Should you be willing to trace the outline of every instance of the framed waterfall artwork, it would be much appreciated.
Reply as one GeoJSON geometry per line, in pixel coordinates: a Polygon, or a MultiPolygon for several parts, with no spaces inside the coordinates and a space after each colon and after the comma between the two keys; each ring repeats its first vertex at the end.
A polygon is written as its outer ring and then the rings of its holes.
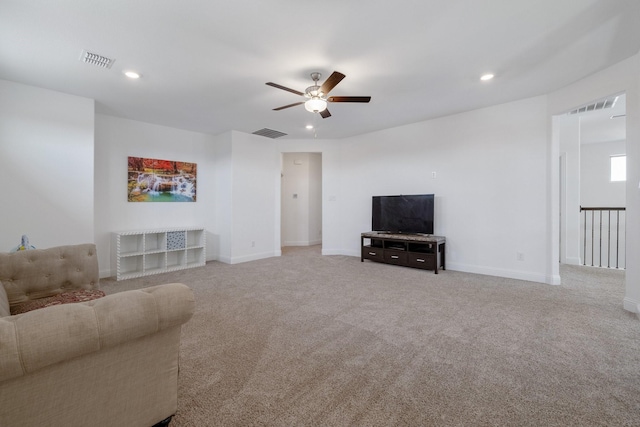
{"type": "Polygon", "coordinates": [[[167,160],[151,159],[139,157],[128,157],[128,202],[196,202],[197,164],[186,162],[167,160]]]}

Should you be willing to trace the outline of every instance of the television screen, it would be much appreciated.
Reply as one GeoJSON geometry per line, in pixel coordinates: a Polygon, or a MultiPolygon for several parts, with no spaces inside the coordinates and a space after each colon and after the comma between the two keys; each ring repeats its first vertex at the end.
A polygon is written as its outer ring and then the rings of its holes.
{"type": "Polygon", "coordinates": [[[422,195],[405,195],[383,196],[374,196],[372,200],[372,230],[398,233],[434,234],[434,194],[424,194],[422,195]]]}

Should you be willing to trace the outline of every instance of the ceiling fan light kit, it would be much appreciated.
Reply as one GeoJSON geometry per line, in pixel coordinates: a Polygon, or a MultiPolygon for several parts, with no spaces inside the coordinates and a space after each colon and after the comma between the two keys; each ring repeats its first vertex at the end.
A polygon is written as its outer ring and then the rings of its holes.
{"type": "Polygon", "coordinates": [[[319,97],[315,97],[311,99],[310,99],[304,103],[305,107],[306,110],[310,112],[317,113],[321,112],[327,108],[327,101],[319,97]]]}
{"type": "Polygon", "coordinates": [[[307,101],[299,102],[272,109],[278,111],[284,109],[303,104],[306,110],[313,113],[319,113],[323,119],[331,116],[327,108],[327,102],[350,102],[369,103],[371,96],[347,96],[327,97],[328,93],[346,76],[342,73],[334,71],[324,83],[319,87],[318,82],[322,75],[317,72],[311,73],[311,77],[314,82],[314,85],[307,87],[304,93],[280,85],[272,82],[266,82],[267,85],[302,96],[309,98],[307,101]]]}

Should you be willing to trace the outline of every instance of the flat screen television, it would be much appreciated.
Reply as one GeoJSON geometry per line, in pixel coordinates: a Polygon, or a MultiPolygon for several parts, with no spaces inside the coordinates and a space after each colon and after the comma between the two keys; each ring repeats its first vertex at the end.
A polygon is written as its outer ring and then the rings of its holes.
{"type": "Polygon", "coordinates": [[[432,235],[434,231],[434,194],[423,194],[421,195],[403,195],[381,196],[373,196],[372,201],[372,230],[395,233],[427,234],[432,235]]]}

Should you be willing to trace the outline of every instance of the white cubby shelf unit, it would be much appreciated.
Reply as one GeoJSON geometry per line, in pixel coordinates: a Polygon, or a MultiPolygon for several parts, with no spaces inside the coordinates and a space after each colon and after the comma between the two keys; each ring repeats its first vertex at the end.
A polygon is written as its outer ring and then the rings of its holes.
{"type": "Polygon", "coordinates": [[[192,228],[175,228],[114,232],[112,246],[112,270],[115,269],[117,281],[200,266],[204,266],[206,262],[205,228],[192,228]]]}

